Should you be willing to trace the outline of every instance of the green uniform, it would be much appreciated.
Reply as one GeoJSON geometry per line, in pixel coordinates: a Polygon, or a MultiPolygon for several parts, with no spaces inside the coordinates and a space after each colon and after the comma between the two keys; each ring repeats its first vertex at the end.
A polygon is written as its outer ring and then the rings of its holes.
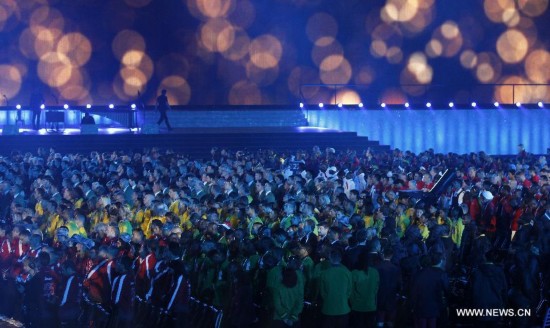
{"type": "Polygon", "coordinates": [[[358,312],[371,312],[377,310],[377,296],[379,285],[379,273],[375,268],[369,267],[368,274],[363,270],[356,270],[352,271],[352,285],[353,287],[350,299],[351,309],[358,312]]]}
{"type": "Polygon", "coordinates": [[[274,320],[285,320],[298,321],[300,313],[302,312],[304,301],[304,278],[301,272],[297,271],[298,279],[297,283],[294,287],[290,288],[283,285],[282,281],[277,281],[275,287],[272,291],[273,317],[274,320]]]}
{"type": "Polygon", "coordinates": [[[321,314],[335,316],[348,314],[351,310],[348,301],[352,293],[352,276],[349,270],[344,265],[338,265],[336,266],[332,266],[321,273],[320,280],[320,294],[323,302],[321,310],[321,314]]]}

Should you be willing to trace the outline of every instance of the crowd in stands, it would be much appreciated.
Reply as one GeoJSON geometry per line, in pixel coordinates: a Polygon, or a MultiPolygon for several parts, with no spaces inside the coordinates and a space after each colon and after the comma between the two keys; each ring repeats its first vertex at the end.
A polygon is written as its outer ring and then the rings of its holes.
{"type": "Polygon", "coordinates": [[[418,154],[397,150],[379,153],[314,148],[310,150],[282,153],[266,150],[250,152],[212,149],[209,159],[197,159],[155,148],[136,152],[62,154],[41,148],[34,154],[15,151],[0,159],[0,314],[22,321],[28,327],[445,327],[460,323],[477,327],[530,327],[539,323],[546,310],[550,280],[550,170],[545,158],[521,151],[517,156],[495,157],[483,153],[459,154],[438,154],[431,150],[418,154]],[[527,316],[501,316],[457,317],[456,308],[530,310],[527,316]],[[422,192],[429,192],[448,169],[455,177],[434,202],[423,201],[422,192]],[[421,190],[410,195],[403,190],[421,190]]]}

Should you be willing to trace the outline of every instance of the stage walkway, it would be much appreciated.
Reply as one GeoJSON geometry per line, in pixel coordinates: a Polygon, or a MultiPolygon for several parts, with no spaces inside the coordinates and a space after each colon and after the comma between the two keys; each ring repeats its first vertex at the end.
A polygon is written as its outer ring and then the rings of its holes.
{"type": "Polygon", "coordinates": [[[52,131],[48,132],[44,129],[37,132],[32,130],[21,130],[19,135],[4,135],[0,137],[0,154],[8,154],[15,149],[24,152],[36,152],[38,147],[52,148],[60,152],[80,152],[126,150],[141,151],[145,148],[158,147],[162,149],[170,149],[187,154],[194,157],[209,158],[210,150],[214,147],[236,150],[245,150],[272,149],[280,151],[294,151],[299,149],[310,150],[315,146],[323,148],[330,147],[340,150],[347,149],[363,151],[369,148],[376,151],[388,151],[390,146],[384,146],[375,141],[371,141],[366,137],[359,137],[355,132],[343,132],[338,130],[310,127],[250,127],[230,128],[177,128],[170,131],[161,128],[157,134],[144,134],[138,129],[131,130],[120,128],[100,128],[97,135],[80,134],[80,129],[66,129],[58,132],[52,131]]]}

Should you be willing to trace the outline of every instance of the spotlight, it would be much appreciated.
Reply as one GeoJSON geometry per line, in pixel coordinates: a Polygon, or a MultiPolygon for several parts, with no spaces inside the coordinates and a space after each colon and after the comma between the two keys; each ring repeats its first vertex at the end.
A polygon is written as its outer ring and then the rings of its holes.
{"type": "Polygon", "coordinates": [[[359,109],[360,108],[364,108],[362,107],[364,106],[362,102],[358,104],[359,109]]]}
{"type": "Polygon", "coordinates": [[[500,102],[494,102],[494,106],[498,108],[500,104],[498,103],[500,102]]]}
{"type": "Polygon", "coordinates": [[[426,105],[427,108],[431,108],[432,104],[429,102],[427,102],[426,105]]]}
{"type": "Polygon", "coordinates": [[[66,110],[69,109],[69,105],[68,104],[64,104],[63,108],[66,110]]]}
{"type": "Polygon", "coordinates": [[[300,108],[303,108],[305,106],[303,105],[305,104],[301,103],[299,104],[300,108]]]}
{"type": "Polygon", "coordinates": [[[516,105],[518,108],[521,107],[521,103],[520,102],[516,102],[516,105]]]}
{"type": "Polygon", "coordinates": [[[109,104],[109,106],[107,106],[111,109],[114,109],[114,105],[113,104],[109,104]]]}
{"type": "Polygon", "coordinates": [[[338,103],[338,107],[341,108],[343,107],[343,104],[342,103],[338,103]]]}
{"type": "Polygon", "coordinates": [[[472,102],[471,105],[473,108],[477,107],[477,103],[476,102],[472,102]]]}
{"type": "Polygon", "coordinates": [[[543,103],[542,102],[538,102],[538,106],[539,108],[543,108],[543,103]]]}
{"type": "Polygon", "coordinates": [[[45,105],[43,103],[40,107],[42,110],[45,109],[45,105]]]}
{"type": "Polygon", "coordinates": [[[91,104],[87,104],[86,107],[87,109],[91,109],[92,105],[91,107],[91,104]]]}
{"type": "Polygon", "coordinates": [[[452,102],[450,102],[449,105],[450,108],[453,108],[454,107],[454,103],[452,102]]]}
{"type": "Polygon", "coordinates": [[[134,109],[136,109],[136,104],[131,104],[131,108],[134,109]]]}
{"type": "Polygon", "coordinates": [[[403,105],[407,108],[409,108],[409,106],[410,106],[408,102],[407,102],[403,105]]]}
{"type": "Polygon", "coordinates": [[[323,103],[319,103],[318,107],[319,105],[319,108],[323,108],[324,106],[324,104],[323,103]]]}
{"type": "Polygon", "coordinates": [[[21,105],[19,104],[17,104],[16,107],[17,110],[20,110],[21,109],[21,105]]]}
{"type": "Polygon", "coordinates": [[[381,103],[381,107],[384,108],[386,108],[386,104],[385,103],[381,103]]]}

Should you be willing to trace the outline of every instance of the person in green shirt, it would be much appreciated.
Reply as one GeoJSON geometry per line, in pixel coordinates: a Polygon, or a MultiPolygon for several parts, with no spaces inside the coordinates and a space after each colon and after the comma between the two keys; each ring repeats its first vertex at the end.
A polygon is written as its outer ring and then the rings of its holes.
{"type": "Polygon", "coordinates": [[[330,328],[348,327],[350,309],[348,301],[352,293],[352,276],[349,270],[341,264],[342,258],[341,251],[337,248],[332,248],[329,253],[328,259],[331,266],[322,272],[319,281],[319,290],[322,301],[321,313],[323,316],[323,327],[330,328]]]}
{"type": "Polygon", "coordinates": [[[359,257],[362,268],[358,269],[352,271],[352,293],[350,299],[351,311],[350,319],[352,327],[363,327],[374,328],[376,325],[377,297],[380,280],[378,270],[369,265],[369,253],[365,251],[359,257]]]}
{"type": "Polygon", "coordinates": [[[281,276],[279,280],[275,282],[275,287],[271,292],[273,308],[273,323],[272,327],[299,327],[300,325],[299,321],[300,315],[303,309],[304,301],[304,277],[302,273],[294,268],[293,265],[287,265],[287,267],[282,268],[281,276]]]}

